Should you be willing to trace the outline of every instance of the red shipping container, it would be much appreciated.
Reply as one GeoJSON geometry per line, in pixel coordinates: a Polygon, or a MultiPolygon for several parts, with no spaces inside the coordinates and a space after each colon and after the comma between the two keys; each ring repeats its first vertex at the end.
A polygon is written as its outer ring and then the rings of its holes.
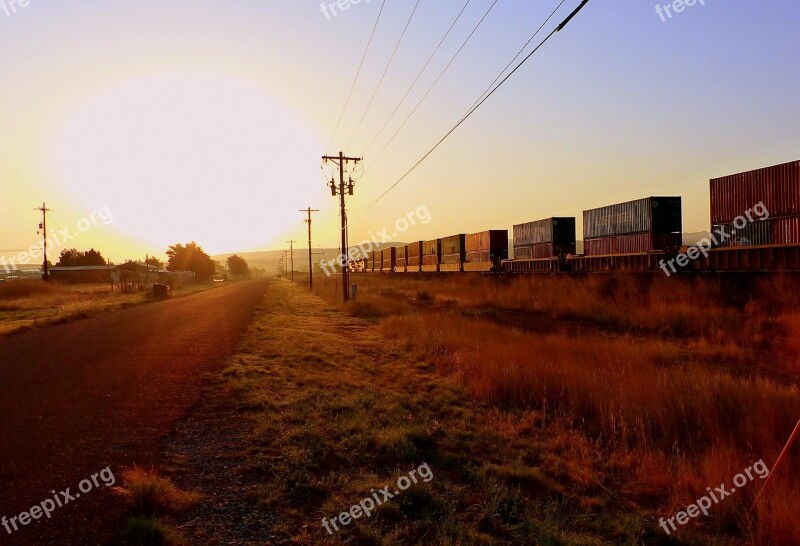
{"type": "Polygon", "coordinates": [[[777,245],[796,244],[800,244],[800,217],[794,217],[790,218],[775,219],[772,231],[772,243],[777,245]]]}
{"type": "Polygon", "coordinates": [[[800,160],[783,164],[731,175],[710,180],[711,223],[716,225],[730,223],[760,202],[764,204],[771,218],[800,215],[800,160]]]}

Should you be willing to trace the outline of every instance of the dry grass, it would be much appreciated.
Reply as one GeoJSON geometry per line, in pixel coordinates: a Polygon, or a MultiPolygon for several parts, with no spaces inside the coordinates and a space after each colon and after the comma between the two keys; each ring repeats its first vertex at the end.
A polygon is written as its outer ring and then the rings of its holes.
{"type": "Polygon", "coordinates": [[[255,543],[264,536],[241,535],[237,521],[213,509],[236,504],[243,521],[268,521],[271,544],[405,544],[566,545],[637,544],[654,535],[648,509],[634,510],[614,492],[623,480],[612,475],[597,442],[537,409],[502,408],[476,399],[452,374],[441,373],[428,359],[422,361],[398,346],[369,321],[346,315],[297,286],[275,281],[236,353],[210,390],[215,402],[202,413],[230,412],[234,407],[241,427],[241,437],[210,430],[207,438],[224,437],[219,447],[234,460],[225,459],[226,471],[210,471],[196,452],[207,437],[192,439],[170,458],[185,479],[193,480],[214,504],[197,510],[214,518],[208,522],[192,513],[181,520],[192,542],[218,544],[230,542],[255,543]],[[371,518],[362,518],[330,536],[320,524],[323,517],[331,518],[424,462],[429,464],[435,478],[381,505],[371,518]],[[237,487],[229,487],[230,469],[235,469],[237,487]],[[240,505],[247,499],[256,504],[240,505]]]}
{"type": "MultiPolygon", "coordinates": [[[[65,285],[59,282],[27,281],[0,282],[0,336],[48,325],[57,324],[94,316],[150,301],[145,292],[122,293],[118,290],[111,290],[109,286],[104,284],[65,285]]],[[[174,295],[185,295],[210,288],[210,285],[195,284],[176,291],[174,295]]]]}
{"type": "Polygon", "coordinates": [[[6,282],[0,283],[0,301],[7,302],[35,296],[49,296],[70,294],[71,290],[63,285],[55,283],[48,283],[32,280],[20,280],[22,281],[6,282]]]}
{"type": "MultiPolygon", "coordinates": [[[[379,330],[404,350],[435,363],[442,374],[456,376],[476,398],[508,411],[535,410],[547,421],[553,441],[548,448],[573,453],[549,470],[564,479],[585,485],[601,480],[602,472],[585,464],[592,449],[603,453],[608,465],[628,477],[623,488],[625,498],[658,508],[667,517],[704,495],[707,487],[731,482],[732,477],[758,460],[773,463],[799,415],[800,397],[793,374],[800,351],[800,293],[796,279],[773,276],[741,288],[715,279],[680,280],[616,276],[491,278],[470,275],[415,278],[399,275],[359,275],[359,295],[382,320],[379,330]],[[554,329],[539,333],[512,329],[493,320],[498,310],[548,317],[553,324],[577,322],[597,325],[576,338],[554,329]]],[[[714,509],[713,518],[698,523],[710,536],[733,533],[752,543],[797,544],[800,532],[790,510],[800,502],[800,482],[796,460],[787,467],[752,515],[747,512],[762,483],[759,479],[714,509]]],[[[331,297],[324,286],[318,292],[331,297]]]]}
{"type": "Polygon", "coordinates": [[[119,489],[128,500],[133,514],[128,520],[121,539],[124,544],[132,546],[183,546],[187,543],[171,523],[172,519],[185,514],[201,502],[202,496],[197,493],[182,490],[169,479],[159,475],[155,470],[135,467],[122,472],[124,487],[119,489]]]}
{"type": "Polygon", "coordinates": [[[136,467],[126,470],[123,474],[126,495],[129,499],[133,509],[138,515],[146,517],[168,514],[180,514],[190,509],[201,500],[201,496],[196,493],[183,491],[167,478],[160,476],[155,470],[136,467]]]}

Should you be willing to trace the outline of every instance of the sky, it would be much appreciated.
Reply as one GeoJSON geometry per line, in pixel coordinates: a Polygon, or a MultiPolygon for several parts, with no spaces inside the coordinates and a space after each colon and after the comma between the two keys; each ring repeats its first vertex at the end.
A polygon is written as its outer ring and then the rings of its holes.
{"type": "MultiPolygon", "coordinates": [[[[379,131],[467,0],[387,0],[340,127],[332,138],[382,1],[366,0],[335,12],[313,0],[156,1],[33,0],[26,6],[7,0],[0,5],[0,258],[37,243],[38,205],[48,203],[48,227],[73,234],[63,246],[98,249],[114,261],[164,255],[168,245],[195,240],[211,254],[283,248],[288,240],[307,241],[301,208],[314,207],[314,246],[338,246],[338,203],[325,184],[334,171],[321,165],[322,154],[342,152],[365,160],[355,172],[355,195],[347,199],[351,244],[387,229],[393,239],[409,241],[491,229],[511,229],[513,224],[554,216],[578,216],[588,208],[654,195],[683,196],[685,232],[709,228],[708,179],[800,158],[800,73],[798,69],[800,5],[796,0],[705,0],[661,20],[654,2],[592,0],[565,29],[554,36],[471,117],[397,187],[374,203],[456,123],[561,1],[498,0],[476,32],[390,146],[378,154],[495,0],[470,0],[462,16],[384,132],[379,131]],[[422,207],[430,221],[420,222],[397,223],[422,207]],[[386,65],[416,4],[416,11],[390,65],[386,65]]],[[[580,1],[566,0],[545,29],[549,33],[580,1]]]]}

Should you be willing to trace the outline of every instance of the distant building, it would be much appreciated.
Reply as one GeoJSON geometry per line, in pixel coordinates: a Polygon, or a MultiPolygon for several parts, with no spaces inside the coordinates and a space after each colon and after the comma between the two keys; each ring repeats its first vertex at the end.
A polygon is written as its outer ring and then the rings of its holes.
{"type": "Polygon", "coordinates": [[[106,264],[101,266],[81,266],[67,267],[57,266],[48,268],[49,277],[52,281],[70,284],[99,283],[110,283],[112,276],[112,269],[106,264]]]}
{"type": "Polygon", "coordinates": [[[134,287],[146,287],[154,283],[166,284],[176,289],[186,284],[190,284],[196,282],[196,273],[189,271],[171,271],[155,268],[142,262],[128,262],[112,268],[111,279],[115,284],[129,288],[134,287]]]}
{"type": "Polygon", "coordinates": [[[5,281],[12,282],[10,281],[25,280],[42,280],[42,273],[40,269],[11,269],[7,270],[1,267],[0,268],[0,282],[5,281]]]}

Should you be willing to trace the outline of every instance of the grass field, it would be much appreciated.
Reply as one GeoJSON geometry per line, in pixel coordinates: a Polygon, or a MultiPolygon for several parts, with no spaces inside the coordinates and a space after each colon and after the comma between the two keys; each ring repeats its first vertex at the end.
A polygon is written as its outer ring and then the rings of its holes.
{"type": "MultiPolygon", "coordinates": [[[[746,285],[710,279],[679,281],[661,278],[611,277],[526,277],[514,279],[462,276],[421,280],[400,276],[360,275],[358,279],[360,300],[347,308],[351,314],[380,317],[380,331],[412,354],[435,362],[440,373],[458,378],[474,398],[502,408],[539,411],[544,418],[579,434],[611,462],[608,473],[621,472],[627,482],[622,496],[669,516],[704,494],[707,488],[724,482],[758,459],[772,464],[800,415],[797,338],[800,313],[797,282],[786,278],[763,279],[746,285]]],[[[800,502],[796,457],[793,468],[785,468],[751,518],[747,513],[758,486],[750,487],[719,506],[699,530],[763,544],[785,544],[800,537],[800,528],[790,509],[800,502]]],[[[321,294],[330,293],[330,280],[317,285],[321,294]]]]}
{"type": "Polygon", "coordinates": [[[336,302],[338,279],[317,278],[314,297],[298,282],[274,281],[241,346],[222,375],[212,379],[203,403],[167,444],[163,472],[202,500],[187,515],[166,514],[153,522],[174,536],[177,528],[188,543],[295,544],[718,544],[798,544],[800,526],[794,512],[800,498],[796,447],[752,514],[748,511],[764,480],[757,478],[668,536],[658,524],[760,460],[771,467],[800,414],[797,362],[798,290],[790,279],[763,280],[744,290],[713,281],[636,281],[625,277],[500,279],[476,276],[418,278],[358,275],[359,300],[344,306],[336,302]],[[435,478],[416,485],[380,506],[370,518],[361,518],[328,535],[321,518],[330,519],[425,462],[435,478]]]}
{"type": "MultiPolygon", "coordinates": [[[[100,284],[69,285],[30,280],[0,283],[0,336],[14,333],[45,325],[67,322],[125,308],[152,300],[147,293],[140,291],[123,293],[117,289],[112,291],[108,285],[100,284]]],[[[174,296],[186,295],[213,287],[207,284],[197,284],[187,286],[174,292],[174,296]]]]}

